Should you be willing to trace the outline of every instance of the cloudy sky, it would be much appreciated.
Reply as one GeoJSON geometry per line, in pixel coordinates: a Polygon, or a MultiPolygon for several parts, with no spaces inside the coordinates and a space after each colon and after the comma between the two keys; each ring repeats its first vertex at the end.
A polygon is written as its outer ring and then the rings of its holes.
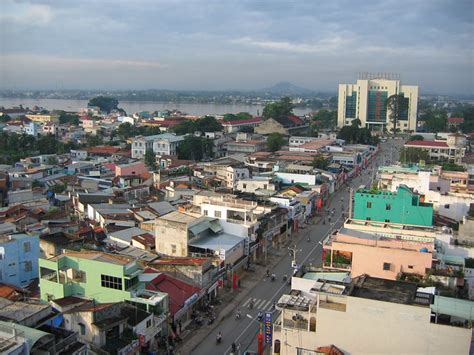
{"type": "Polygon", "coordinates": [[[286,81],[315,90],[336,91],[338,82],[354,82],[359,72],[399,72],[405,84],[419,84],[422,92],[453,93],[473,93],[474,82],[474,2],[470,0],[431,0],[419,1],[389,0],[339,1],[221,0],[73,0],[46,0],[28,1],[0,0],[0,88],[19,89],[89,89],[238,89],[249,90],[270,86],[280,81],[286,81]]]}

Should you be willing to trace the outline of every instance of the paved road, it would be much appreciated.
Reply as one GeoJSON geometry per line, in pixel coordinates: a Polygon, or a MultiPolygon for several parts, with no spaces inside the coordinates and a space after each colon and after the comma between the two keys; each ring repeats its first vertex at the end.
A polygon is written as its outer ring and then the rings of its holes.
{"type": "MultiPolygon", "coordinates": [[[[195,355],[222,354],[230,354],[232,341],[240,345],[240,354],[247,350],[256,351],[257,347],[256,336],[259,330],[259,324],[255,319],[259,310],[271,312],[273,300],[278,300],[282,294],[288,293],[290,287],[282,281],[283,274],[292,275],[291,265],[292,257],[287,253],[272,271],[277,275],[277,279],[274,283],[264,277],[256,288],[250,291],[248,295],[239,307],[242,313],[242,318],[238,320],[232,315],[223,320],[217,329],[210,333],[204,341],[191,352],[195,355]],[[220,330],[224,336],[221,344],[216,345],[216,336],[220,330]],[[250,312],[247,308],[250,298],[254,300],[254,308],[250,312]],[[250,315],[253,319],[248,318],[246,314],[250,315]]],[[[326,224],[307,225],[295,236],[291,236],[297,246],[297,264],[308,264],[321,265],[322,247],[320,243],[329,233],[343,224],[343,219],[341,215],[343,205],[347,216],[349,193],[347,188],[343,187],[333,195],[330,207],[337,211],[330,225],[326,219],[326,224]],[[306,241],[309,235],[310,242],[306,241]]],[[[361,176],[353,179],[350,184],[354,189],[363,184],[369,187],[371,181],[375,176],[374,172],[377,165],[384,165],[391,161],[397,161],[399,148],[403,143],[399,141],[390,140],[381,145],[381,150],[376,159],[367,169],[363,170],[361,176]]],[[[275,319],[278,314],[274,313],[275,319]]]]}

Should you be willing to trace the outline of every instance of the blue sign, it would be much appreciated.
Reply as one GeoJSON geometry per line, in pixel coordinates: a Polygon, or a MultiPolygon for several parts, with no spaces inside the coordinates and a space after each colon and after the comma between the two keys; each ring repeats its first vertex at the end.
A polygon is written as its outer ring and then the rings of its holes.
{"type": "Polygon", "coordinates": [[[273,332],[272,323],[272,313],[270,312],[265,312],[264,321],[264,328],[265,344],[267,344],[271,345],[272,343],[272,330],[273,332]]]}

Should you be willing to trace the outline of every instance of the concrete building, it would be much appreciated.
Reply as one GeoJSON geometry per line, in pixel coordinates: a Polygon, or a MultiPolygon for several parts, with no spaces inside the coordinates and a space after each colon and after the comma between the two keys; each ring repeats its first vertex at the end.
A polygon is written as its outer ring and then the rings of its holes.
{"type": "Polygon", "coordinates": [[[425,276],[427,270],[432,268],[435,238],[431,237],[422,237],[414,235],[404,235],[403,239],[394,234],[354,229],[350,228],[349,223],[337,232],[327,237],[323,244],[323,267],[336,270],[350,271],[353,278],[366,274],[374,277],[395,280],[403,274],[413,274],[425,276]]]}
{"type": "Polygon", "coordinates": [[[390,119],[387,107],[387,99],[394,94],[403,94],[408,109],[401,113],[397,127],[402,131],[416,131],[419,89],[418,86],[413,86],[401,85],[400,80],[393,80],[385,78],[383,75],[375,75],[373,78],[357,80],[356,84],[340,84],[338,98],[338,113],[337,126],[340,128],[347,125],[351,125],[352,120],[359,119],[362,127],[366,127],[372,130],[377,131],[389,130],[394,127],[390,119]]]}
{"type": "Polygon", "coordinates": [[[249,193],[255,193],[259,190],[277,191],[275,185],[273,182],[271,177],[257,176],[252,177],[254,178],[248,178],[240,179],[237,183],[236,190],[249,193]]]}
{"type": "Polygon", "coordinates": [[[419,149],[428,152],[431,161],[442,162],[447,162],[461,164],[466,152],[467,141],[465,136],[461,134],[449,134],[446,140],[420,140],[406,142],[404,146],[406,148],[419,149]]]}
{"type": "Polygon", "coordinates": [[[424,203],[424,199],[405,185],[400,185],[396,193],[387,191],[380,191],[360,190],[355,193],[354,204],[354,218],[363,220],[414,225],[428,226],[432,226],[433,214],[433,208],[432,204],[424,203]]]}
{"type": "Polygon", "coordinates": [[[31,282],[38,278],[38,259],[40,255],[39,241],[38,236],[32,236],[25,234],[10,234],[8,235],[0,235],[0,280],[5,283],[14,285],[20,287],[28,286],[31,282]]]}
{"type": "Polygon", "coordinates": [[[288,136],[300,134],[304,134],[308,130],[309,126],[307,123],[300,118],[294,115],[290,115],[286,117],[269,118],[265,120],[256,127],[255,130],[256,133],[264,135],[268,135],[272,133],[279,133],[283,135],[288,136]]]}
{"type": "Polygon", "coordinates": [[[177,149],[183,140],[184,142],[184,136],[177,136],[173,134],[167,133],[162,134],[150,136],[139,136],[132,139],[131,154],[132,158],[140,159],[144,157],[147,150],[152,150],[155,154],[160,155],[177,155],[177,149]]]}
{"type": "Polygon", "coordinates": [[[55,114],[27,114],[26,117],[31,120],[37,122],[45,123],[48,122],[54,122],[59,123],[59,115],[55,114]]]}
{"type": "Polygon", "coordinates": [[[262,118],[258,117],[253,118],[240,120],[229,121],[223,122],[221,123],[224,129],[224,132],[229,133],[233,133],[238,132],[244,127],[251,127],[253,128],[257,126],[262,122],[262,118]]]}
{"type": "Polygon", "coordinates": [[[472,333],[473,302],[434,295],[423,292],[413,283],[369,277],[365,275],[354,279],[348,284],[344,278],[335,281],[328,277],[306,278],[304,274],[302,278],[292,277],[292,294],[282,296],[277,303],[277,309],[281,310],[273,324],[273,353],[282,355],[297,354],[317,354],[320,347],[334,346],[346,353],[353,354],[468,354],[470,349],[472,333]]]}
{"type": "Polygon", "coordinates": [[[146,290],[144,282],[140,281],[140,275],[144,273],[136,261],[131,258],[118,255],[92,251],[83,251],[79,252],[68,252],[49,259],[39,259],[40,273],[40,282],[41,300],[50,301],[72,296],[92,298],[98,303],[106,303],[127,301],[132,304],[136,304],[149,312],[155,313],[157,317],[166,313],[168,309],[168,298],[166,294],[146,290]]]}

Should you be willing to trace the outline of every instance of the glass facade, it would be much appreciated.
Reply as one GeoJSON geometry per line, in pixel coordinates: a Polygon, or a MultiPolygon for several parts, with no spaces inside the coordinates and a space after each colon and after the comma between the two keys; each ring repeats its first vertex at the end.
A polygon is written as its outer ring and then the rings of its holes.
{"type": "Polygon", "coordinates": [[[347,118],[351,118],[355,119],[356,118],[357,100],[357,92],[353,91],[351,96],[346,96],[346,108],[345,117],[347,118]]]}
{"type": "Polygon", "coordinates": [[[386,121],[387,107],[387,91],[374,91],[370,90],[368,93],[367,121],[384,122],[386,121]]]}
{"type": "Polygon", "coordinates": [[[400,113],[399,120],[408,120],[409,101],[409,98],[403,98],[403,103],[401,107],[400,113]]]}

